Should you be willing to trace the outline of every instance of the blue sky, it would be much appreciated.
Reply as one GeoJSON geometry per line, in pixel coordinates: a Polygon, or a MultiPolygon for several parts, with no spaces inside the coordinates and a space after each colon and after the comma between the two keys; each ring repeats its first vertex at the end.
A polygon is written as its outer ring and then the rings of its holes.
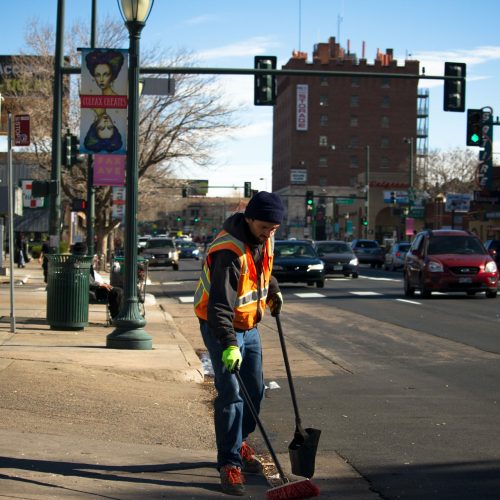
{"type": "MultiPolygon", "coordinates": [[[[427,75],[443,75],[445,61],[467,62],[467,108],[491,106],[496,117],[500,112],[498,85],[500,78],[500,38],[497,33],[500,8],[499,0],[484,0],[480,3],[467,3],[454,0],[280,0],[156,0],[141,39],[142,47],[159,44],[166,48],[187,49],[197,57],[201,67],[253,67],[253,55],[264,54],[278,56],[278,67],[288,61],[293,50],[301,49],[311,56],[313,45],[335,35],[345,47],[349,39],[351,51],[360,55],[363,41],[366,45],[366,58],[372,63],[378,49],[393,48],[396,59],[402,64],[406,56],[419,60],[427,75]]],[[[272,108],[253,106],[253,78],[249,76],[224,77],[223,84],[229,98],[242,109],[237,119],[245,126],[227,138],[222,138],[216,153],[216,167],[209,171],[183,171],[181,176],[209,180],[212,186],[243,186],[243,181],[251,181],[254,188],[271,189],[272,108]]],[[[2,5],[0,54],[15,54],[23,50],[25,28],[29,20],[36,18],[42,22],[56,24],[57,0],[17,0],[2,5]]],[[[426,80],[420,86],[430,88],[430,107],[429,140],[430,148],[446,149],[465,146],[466,113],[442,112],[442,82],[426,80]]],[[[90,21],[91,0],[66,0],[66,27],[77,20],[90,21]]],[[[119,17],[116,0],[98,0],[98,18],[107,14],[119,17]]],[[[234,190],[212,189],[211,195],[225,195],[234,190]]],[[[498,140],[496,150],[500,152],[498,140]]]]}

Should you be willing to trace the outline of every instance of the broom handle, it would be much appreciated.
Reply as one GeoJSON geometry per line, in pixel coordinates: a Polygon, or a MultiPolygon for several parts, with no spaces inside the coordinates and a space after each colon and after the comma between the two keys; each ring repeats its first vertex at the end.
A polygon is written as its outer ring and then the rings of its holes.
{"type": "Polygon", "coordinates": [[[280,342],[284,360],[290,391],[295,414],[296,420],[296,426],[302,431],[301,422],[293,381],[286,347],[283,331],[279,314],[275,315],[279,336],[280,342]]]}
{"type": "Polygon", "coordinates": [[[282,468],[280,463],[272,446],[269,438],[264,428],[261,420],[252,402],[249,394],[241,378],[238,365],[233,372],[236,377],[242,393],[244,399],[251,413],[257,424],[266,444],[274,462],[279,474],[283,482],[288,483],[288,479],[285,475],[282,468]]]}

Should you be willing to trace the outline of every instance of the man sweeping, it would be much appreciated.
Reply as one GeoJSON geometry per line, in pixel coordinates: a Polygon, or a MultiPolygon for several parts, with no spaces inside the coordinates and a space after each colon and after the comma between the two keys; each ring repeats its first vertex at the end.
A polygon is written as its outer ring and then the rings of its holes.
{"type": "Polygon", "coordinates": [[[262,466],[247,443],[247,438],[255,429],[256,423],[240,395],[239,387],[233,372],[237,367],[255,408],[259,411],[264,392],[264,384],[262,368],[262,347],[257,325],[262,320],[267,303],[273,315],[279,314],[283,302],[277,281],[271,274],[273,261],[274,234],[282,222],[284,213],[283,204],[278,194],[260,191],[250,200],[244,213],[233,214],[224,222],[223,229],[209,246],[200,279],[195,292],[195,312],[199,319],[202,337],[210,355],[214,371],[217,394],[214,404],[215,413],[214,417],[217,449],[217,467],[220,473],[222,491],[228,495],[245,496],[244,479],[242,473],[258,473],[262,471],[262,466]]]}

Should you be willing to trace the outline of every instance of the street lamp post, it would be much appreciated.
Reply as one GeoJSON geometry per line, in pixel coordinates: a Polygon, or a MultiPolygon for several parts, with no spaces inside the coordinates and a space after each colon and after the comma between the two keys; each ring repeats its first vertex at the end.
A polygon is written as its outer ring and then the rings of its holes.
{"type": "Polygon", "coordinates": [[[140,36],[152,6],[152,0],[117,0],[129,34],[128,109],[127,156],[126,167],[126,194],[125,217],[126,230],[124,264],[124,302],[121,311],[114,321],[116,327],[114,331],[107,336],[107,347],[121,349],[152,349],[152,339],[143,328],[146,323],[144,318],[140,313],[138,305],[137,282],[137,218],[138,196],[138,171],[139,123],[138,119],[139,111],[139,56],[140,36]]]}

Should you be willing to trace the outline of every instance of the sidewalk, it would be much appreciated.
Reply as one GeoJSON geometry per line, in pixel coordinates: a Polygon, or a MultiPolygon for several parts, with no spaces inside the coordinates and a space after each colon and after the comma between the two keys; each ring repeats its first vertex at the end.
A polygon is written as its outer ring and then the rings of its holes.
{"type": "MultiPolygon", "coordinates": [[[[220,493],[218,474],[216,470],[212,415],[201,362],[191,346],[178,330],[170,315],[162,310],[150,295],[146,303],[146,330],[153,338],[153,349],[149,351],[105,349],[106,337],[114,328],[105,326],[105,311],[103,305],[90,305],[89,324],[83,331],[52,331],[45,321],[46,293],[41,270],[37,262],[32,261],[23,269],[14,269],[16,333],[11,333],[9,289],[9,277],[0,277],[0,471],[2,498],[97,498],[130,499],[159,498],[178,499],[231,498],[220,493]]],[[[380,497],[369,491],[369,485],[339,457],[334,460],[317,457],[317,473],[313,481],[322,489],[321,498],[369,500],[380,497]]],[[[247,476],[248,498],[262,499],[269,486],[264,476],[247,476]]],[[[286,471],[289,457],[280,456],[286,471]]]]}

